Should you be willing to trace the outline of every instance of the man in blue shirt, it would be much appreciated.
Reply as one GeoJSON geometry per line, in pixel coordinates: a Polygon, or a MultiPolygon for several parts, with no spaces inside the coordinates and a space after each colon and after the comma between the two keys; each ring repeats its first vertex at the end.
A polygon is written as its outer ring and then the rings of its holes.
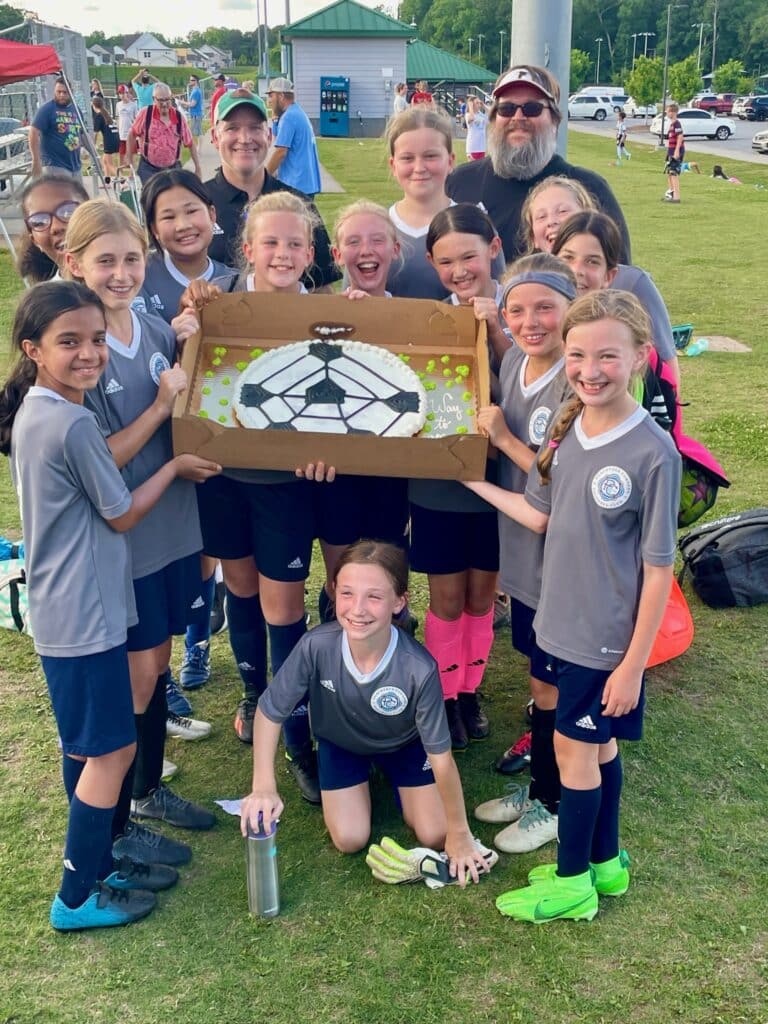
{"type": "Polygon", "coordinates": [[[191,132],[198,144],[202,134],[203,102],[203,95],[197,75],[191,74],[188,85],[187,92],[187,100],[178,99],[178,103],[188,111],[191,132]]]}
{"type": "Polygon", "coordinates": [[[63,169],[78,177],[81,173],[81,162],[80,149],[83,141],[80,117],[63,78],[58,78],[54,87],[54,98],[40,106],[35,115],[29,134],[29,143],[32,156],[32,177],[39,177],[44,167],[63,169]]]}
{"type": "Polygon", "coordinates": [[[267,170],[280,181],[312,197],[321,191],[320,171],[314,134],[309,118],[295,100],[293,83],[289,79],[280,77],[269,83],[268,97],[273,114],[279,117],[273,152],[267,163],[267,170]]]}
{"type": "Polygon", "coordinates": [[[153,95],[154,85],[160,80],[148,72],[147,68],[143,68],[132,78],[132,83],[136,97],[139,111],[153,104],[153,95]]]}

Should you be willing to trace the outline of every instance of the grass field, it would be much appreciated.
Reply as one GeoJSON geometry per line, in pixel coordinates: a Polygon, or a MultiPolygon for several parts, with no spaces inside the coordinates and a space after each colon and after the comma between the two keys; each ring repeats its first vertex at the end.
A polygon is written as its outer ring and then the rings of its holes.
{"type": "MultiPolygon", "coordinates": [[[[283,915],[269,923],[247,916],[242,843],[234,820],[222,816],[214,832],[192,837],[195,859],[152,917],[131,929],[63,936],[51,932],[46,916],[59,874],[65,810],[54,729],[41,670],[28,639],[0,635],[0,876],[0,1024],[156,1024],[249,1024],[257,1019],[292,1024],[310,1017],[319,1024],[507,1024],[518,1022],[610,1024],[759,1024],[768,1021],[768,955],[764,894],[768,873],[768,693],[766,683],[768,608],[713,612],[687,588],[698,634],[685,657],[650,673],[646,739],[625,749],[623,838],[633,857],[633,884],[625,898],[604,903],[591,925],[557,923],[541,929],[503,919],[492,905],[499,892],[523,884],[529,867],[554,858],[554,845],[522,858],[504,856],[491,877],[472,890],[387,887],[372,881],[362,856],[342,857],[332,849],[317,811],[300,802],[283,769],[278,776],[287,805],[279,833],[283,915]]],[[[728,162],[728,170],[746,183],[739,187],[688,174],[682,179],[683,204],[673,208],[658,202],[665,187],[658,152],[635,145],[630,166],[611,168],[611,142],[572,133],[569,158],[606,175],[623,205],[632,234],[634,261],[652,272],[670,308],[673,323],[693,321],[699,334],[728,334],[752,348],[748,355],[707,354],[682,361],[686,427],[718,455],[734,482],[716,506],[716,514],[768,503],[768,316],[763,285],[768,196],[768,169],[728,162]]],[[[231,732],[231,715],[240,694],[226,634],[213,640],[214,681],[194,698],[196,715],[214,722],[213,737],[195,745],[170,741],[168,755],[181,766],[174,787],[201,802],[242,795],[249,783],[249,754],[231,732]]],[[[501,792],[504,782],[490,767],[495,756],[521,729],[526,690],[523,666],[505,635],[498,637],[484,688],[494,737],[458,757],[469,808],[501,792]]],[[[388,203],[396,197],[378,141],[321,141],[321,160],[348,193],[319,198],[327,223],[346,200],[365,195],[388,203]]],[[[374,833],[409,840],[388,792],[376,785],[374,833]]],[[[0,335],[5,345],[18,287],[7,256],[0,252],[0,335]]],[[[0,533],[18,535],[16,506],[4,461],[0,466],[0,533]]],[[[413,580],[416,608],[423,621],[425,585],[413,580]]],[[[310,607],[314,607],[319,584],[317,573],[310,579],[310,607]]],[[[494,827],[478,826],[478,835],[490,842],[494,827]]]]}

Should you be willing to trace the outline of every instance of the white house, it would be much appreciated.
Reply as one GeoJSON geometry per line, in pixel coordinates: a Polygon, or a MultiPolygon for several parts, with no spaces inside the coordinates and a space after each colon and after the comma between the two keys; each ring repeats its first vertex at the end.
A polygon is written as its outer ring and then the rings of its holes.
{"type": "Polygon", "coordinates": [[[155,66],[174,67],[179,65],[175,50],[171,47],[166,46],[151,33],[146,32],[135,36],[124,39],[124,49],[126,59],[141,66],[155,66]]]}
{"type": "Polygon", "coordinates": [[[114,59],[110,51],[99,44],[95,44],[86,50],[89,65],[98,67],[112,64],[114,59]]]}
{"type": "Polygon", "coordinates": [[[198,48],[198,52],[204,56],[206,62],[205,66],[207,70],[213,71],[217,71],[224,67],[231,67],[233,63],[233,59],[231,51],[226,51],[209,44],[205,44],[198,48]]]}

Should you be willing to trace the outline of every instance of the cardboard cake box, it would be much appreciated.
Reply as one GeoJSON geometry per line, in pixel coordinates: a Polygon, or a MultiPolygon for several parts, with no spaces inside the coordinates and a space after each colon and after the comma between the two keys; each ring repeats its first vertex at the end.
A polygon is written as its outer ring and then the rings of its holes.
{"type": "Polygon", "coordinates": [[[195,453],[227,467],[291,470],[321,460],[343,473],[464,480],[484,479],[488,440],[477,432],[475,411],[490,400],[490,378],[485,324],[476,322],[472,309],[429,300],[348,299],[342,296],[237,293],[222,296],[201,311],[201,331],[185,343],[181,364],[189,379],[189,387],[175,402],[172,423],[174,453],[195,453]],[[421,378],[428,398],[428,419],[419,436],[405,438],[274,429],[248,429],[238,424],[231,409],[234,386],[244,367],[263,352],[288,343],[314,338],[363,341],[380,346],[403,358],[421,378]]]}

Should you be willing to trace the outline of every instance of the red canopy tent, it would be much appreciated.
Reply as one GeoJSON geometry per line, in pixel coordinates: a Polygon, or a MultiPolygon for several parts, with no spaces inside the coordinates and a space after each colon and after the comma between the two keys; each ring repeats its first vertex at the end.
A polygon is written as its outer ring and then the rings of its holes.
{"type": "Polygon", "coordinates": [[[0,39],[0,86],[43,75],[57,73],[61,68],[61,62],[54,48],[49,45],[35,45],[0,39]]]}

